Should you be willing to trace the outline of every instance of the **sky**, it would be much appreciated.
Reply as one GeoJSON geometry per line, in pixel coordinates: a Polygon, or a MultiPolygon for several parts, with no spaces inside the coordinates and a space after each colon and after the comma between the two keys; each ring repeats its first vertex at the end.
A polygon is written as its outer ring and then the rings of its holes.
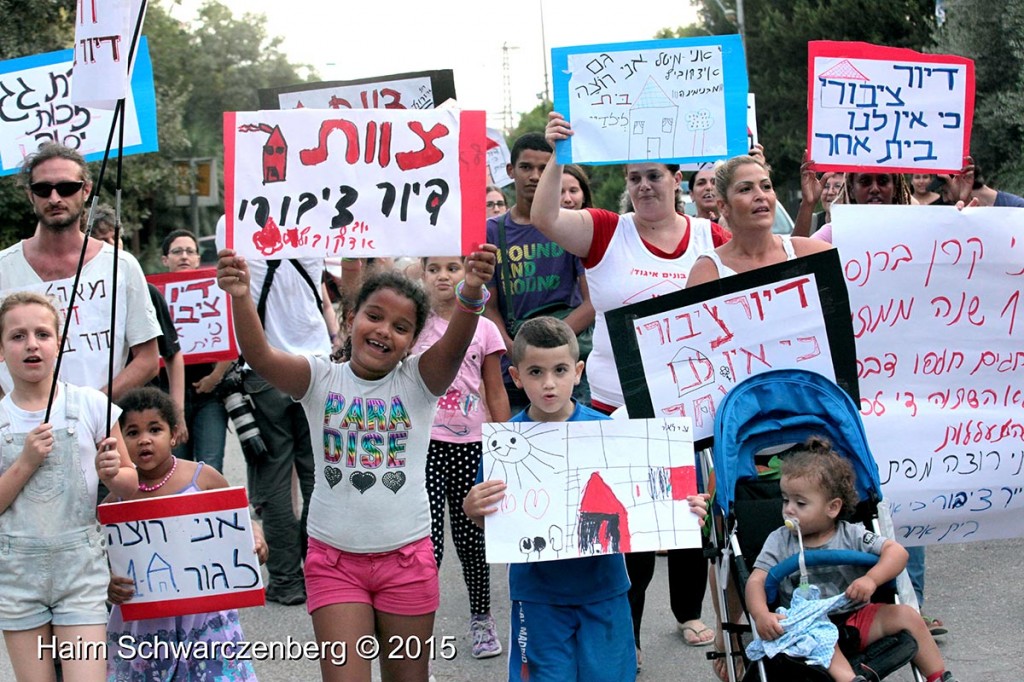
{"type": "MultiPolygon", "coordinates": [[[[656,31],[697,22],[696,10],[685,0],[648,0],[634,10],[619,0],[587,0],[583,2],[554,2],[550,0],[481,3],[470,0],[349,0],[330,4],[320,0],[220,0],[240,18],[246,12],[266,14],[269,34],[284,37],[282,48],[292,63],[310,64],[324,80],[344,80],[433,69],[453,68],[459,104],[464,109],[487,110],[489,127],[504,128],[503,45],[508,45],[512,124],[516,124],[520,115],[536,107],[545,88],[545,63],[550,71],[550,48],[652,39],[656,31]],[[547,55],[542,41],[541,20],[542,5],[547,55]]],[[[186,21],[192,18],[199,0],[186,0],[178,7],[170,7],[171,15],[186,21]]]]}

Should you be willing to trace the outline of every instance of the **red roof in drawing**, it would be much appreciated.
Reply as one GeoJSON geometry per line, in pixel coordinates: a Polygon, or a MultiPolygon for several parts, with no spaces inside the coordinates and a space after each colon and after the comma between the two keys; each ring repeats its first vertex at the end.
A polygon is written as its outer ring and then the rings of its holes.
{"type": "Polygon", "coordinates": [[[850,80],[869,81],[869,78],[855,68],[849,60],[845,59],[840,62],[823,73],[818,74],[819,78],[850,80]]]}
{"type": "Polygon", "coordinates": [[[615,496],[612,490],[602,479],[599,472],[593,472],[590,477],[585,487],[580,506],[580,511],[596,513],[625,515],[626,511],[625,507],[615,496]]]}
{"type": "MultiPolygon", "coordinates": [[[[626,508],[617,498],[612,490],[603,480],[598,472],[593,472],[588,480],[583,493],[580,505],[580,511],[581,517],[586,514],[612,515],[618,518],[618,534],[619,552],[630,552],[631,541],[626,508]]],[[[611,545],[608,526],[605,522],[601,528],[597,543],[606,548],[611,545]]]]}

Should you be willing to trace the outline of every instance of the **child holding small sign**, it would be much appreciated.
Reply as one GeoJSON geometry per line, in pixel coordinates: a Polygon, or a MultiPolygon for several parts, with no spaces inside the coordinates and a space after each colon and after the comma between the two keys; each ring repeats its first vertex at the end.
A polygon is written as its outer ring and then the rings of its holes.
{"type": "Polygon", "coordinates": [[[58,382],[47,419],[60,336],[60,315],[49,299],[37,293],[19,292],[7,296],[0,305],[0,360],[6,363],[13,380],[13,391],[0,401],[0,624],[17,680],[54,680],[54,657],[61,657],[66,680],[104,680],[104,662],[101,654],[106,613],[104,588],[107,580],[106,556],[102,536],[95,519],[95,502],[100,478],[111,489],[125,494],[138,484],[115,423],[109,437],[104,437],[107,398],[99,391],[58,382]]]}
{"type": "MultiPolygon", "coordinates": [[[[218,656],[217,652],[231,653],[232,647],[194,647],[199,643],[230,643],[239,648],[244,641],[236,610],[124,622],[119,606],[133,597],[134,579],[120,576],[110,576],[107,599],[114,605],[107,629],[107,671],[109,680],[257,680],[251,663],[238,657],[218,656]]],[[[203,463],[177,459],[172,453],[178,421],[178,410],[168,395],[154,388],[139,388],[131,391],[122,398],[120,422],[128,452],[138,471],[138,489],[120,499],[133,500],[227,488],[228,483],[222,474],[203,463]]],[[[253,523],[255,550],[261,563],[265,562],[268,552],[260,527],[253,523]]],[[[118,501],[111,495],[105,502],[118,501]]]]}

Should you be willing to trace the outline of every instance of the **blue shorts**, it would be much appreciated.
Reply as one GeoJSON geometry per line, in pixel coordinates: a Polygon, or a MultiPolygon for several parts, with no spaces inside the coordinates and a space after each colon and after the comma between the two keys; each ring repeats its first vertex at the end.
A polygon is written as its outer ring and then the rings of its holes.
{"type": "Polygon", "coordinates": [[[571,682],[576,680],[590,682],[629,682],[636,678],[636,659],[631,616],[627,594],[590,604],[573,606],[559,606],[514,600],[510,609],[509,682],[571,682]]]}
{"type": "Polygon", "coordinates": [[[53,626],[105,625],[107,621],[106,599],[109,574],[106,557],[106,542],[96,527],[67,533],[57,538],[32,538],[4,536],[0,539],[0,630],[19,631],[30,630],[52,622],[53,626]]]}

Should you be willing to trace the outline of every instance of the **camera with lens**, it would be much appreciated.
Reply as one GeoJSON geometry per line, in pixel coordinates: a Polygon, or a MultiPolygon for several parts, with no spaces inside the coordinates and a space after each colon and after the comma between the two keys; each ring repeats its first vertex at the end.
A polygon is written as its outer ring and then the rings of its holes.
{"type": "Polygon", "coordinates": [[[246,462],[250,465],[256,465],[266,457],[267,449],[254,416],[252,400],[244,391],[242,373],[237,363],[223,376],[217,387],[217,391],[233,424],[241,445],[246,462]]]}

